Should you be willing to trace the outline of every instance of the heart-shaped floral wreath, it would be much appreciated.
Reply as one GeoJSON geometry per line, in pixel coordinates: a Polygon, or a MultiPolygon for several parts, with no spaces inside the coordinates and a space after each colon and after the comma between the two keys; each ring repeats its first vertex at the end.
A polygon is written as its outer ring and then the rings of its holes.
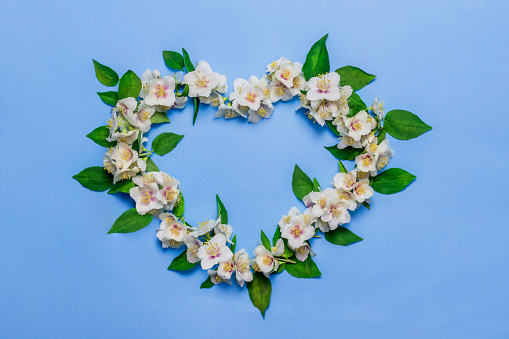
{"type": "Polygon", "coordinates": [[[179,248],[183,245],[187,248],[170,263],[169,270],[184,271],[199,265],[210,275],[200,288],[209,288],[222,282],[231,283],[233,273],[237,284],[243,286],[246,281],[251,302],[264,314],[270,302],[271,290],[270,275],[285,271],[298,278],[313,278],[321,275],[315,262],[310,240],[322,231],[326,240],[334,244],[344,246],[363,240],[342,225],[350,222],[351,212],[362,206],[370,210],[369,199],[375,191],[382,194],[393,194],[406,188],[416,177],[403,169],[393,168],[383,171],[393,154],[387,139],[387,134],[401,140],[413,139],[432,128],[417,116],[405,110],[391,110],[384,116],[383,103],[376,98],[369,108],[355,92],[371,82],[376,77],[356,67],[344,66],[331,73],[325,35],[311,47],[304,64],[282,58],[269,64],[261,80],[252,75],[248,80],[239,78],[234,81],[234,90],[227,98],[222,95],[227,92],[226,76],[213,72],[208,63],[200,60],[195,67],[185,49],[180,52],[163,51],[164,61],[169,68],[185,72],[162,77],[159,71],[146,70],[140,79],[133,71],[127,71],[120,79],[116,72],[94,60],[95,73],[101,84],[112,87],[118,85],[118,91],[100,92],[99,96],[106,104],[113,106],[107,126],[98,127],[86,136],[107,149],[102,166],[89,167],[73,177],[83,186],[91,190],[112,193],[129,193],[137,206],[126,211],[116,220],[108,233],[130,233],[144,228],[156,217],[162,220],[156,234],[163,248],[179,248]],[[235,252],[236,238],[230,225],[226,208],[217,195],[218,214],[216,219],[204,221],[195,228],[184,220],[184,200],[178,180],[159,170],[150,157],[153,152],[163,155],[173,150],[184,136],[171,133],[162,133],[153,140],[151,152],[143,145],[147,140],[144,136],[150,129],[152,124],[169,123],[168,110],[184,107],[190,97],[194,102],[193,125],[201,102],[218,108],[215,118],[247,117],[249,122],[257,123],[263,118],[270,118],[276,102],[290,100],[296,96],[300,98],[298,109],[304,109],[309,118],[322,126],[326,124],[339,138],[339,144],[325,148],[339,160],[339,172],[333,178],[332,187],[322,190],[316,179],[311,180],[296,164],[291,185],[295,194],[304,203],[306,210],[302,213],[294,206],[279,222],[271,242],[261,230],[261,244],[254,249],[254,260],[243,248],[235,252]],[[355,160],[355,168],[349,172],[340,160],[355,160]]]}

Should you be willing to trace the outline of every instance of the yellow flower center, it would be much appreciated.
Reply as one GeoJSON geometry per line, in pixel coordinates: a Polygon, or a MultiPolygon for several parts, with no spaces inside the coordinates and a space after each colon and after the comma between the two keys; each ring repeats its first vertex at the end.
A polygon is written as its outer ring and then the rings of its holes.
{"type": "Polygon", "coordinates": [[[163,98],[167,96],[167,92],[166,94],[167,87],[162,85],[157,85],[154,91],[154,95],[155,94],[157,98],[163,98]]]}
{"type": "Polygon", "coordinates": [[[255,93],[251,92],[249,92],[246,97],[246,99],[248,102],[253,103],[255,102],[257,97],[255,93]]]}
{"type": "Polygon", "coordinates": [[[291,234],[295,237],[300,237],[301,234],[302,236],[303,230],[297,225],[295,225],[295,227],[294,225],[290,231],[291,234]]]}
{"type": "Polygon", "coordinates": [[[202,77],[198,77],[195,81],[195,84],[199,87],[206,88],[209,82],[204,76],[200,76],[202,77]]]}
{"type": "Polygon", "coordinates": [[[146,191],[142,194],[141,201],[140,199],[141,203],[142,203],[146,205],[150,203],[152,200],[152,192],[146,191]]]}
{"type": "Polygon", "coordinates": [[[362,163],[364,167],[368,167],[372,164],[373,160],[370,156],[364,156],[366,157],[362,158],[362,163]]]}
{"type": "Polygon", "coordinates": [[[281,78],[283,78],[283,79],[288,81],[290,79],[291,73],[289,70],[285,70],[281,72],[281,78]]]}

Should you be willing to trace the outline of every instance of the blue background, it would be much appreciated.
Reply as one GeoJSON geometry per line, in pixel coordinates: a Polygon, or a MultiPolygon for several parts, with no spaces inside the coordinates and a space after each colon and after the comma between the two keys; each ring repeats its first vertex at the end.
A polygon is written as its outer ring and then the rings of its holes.
{"type": "MultiPolygon", "coordinates": [[[[0,140],[4,152],[1,166],[0,289],[0,337],[185,337],[216,336],[226,337],[467,338],[508,338],[509,225],[507,221],[508,161],[507,132],[508,6],[506,1],[315,1],[199,2],[41,1],[2,1],[0,17],[0,65],[2,101],[0,140]],[[103,150],[84,136],[109,118],[109,110],[94,93],[108,90],[96,81],[91,58],[112,67],[121,75],[130,68],[140,75],[149,67],[168,75],[160,51],[187,49],[194,61],[207,60],[215,71],[227,74],[230,86],[236,77],[262,76],[267,64],[281,56],[303,62],[311,44],[327,33],[332,70],[350,63],[378,76],[375,82],[358,92],[368,103],[379,94],[388,109],[403,108],[416,113],[434,129],[410,142],[389,140],[396,154],[389,166],[405,168],[419,178],[404,192],[390,196],[374,195],[371,212],[362,208],[354,214],[350,228],[366,240],[346,248],[319,241],[313,243],[322,278],[302,281],[284,273],[273,278],[273,295],[265,320],[251,304],[246,289],[222,286],[200,291],[199,287],[207,275],[199,270],[182,275],[165,269],[179,251],[163,250],[155,237],[156,222],[135,234],[105,235],[116,218],[131,205],[129,199],[86,190],[70,177],[86,167],[102,164],[103,150]]],[[[159,167],[180,179],[185,196],[187,220],[193,224],[216,216],[215,193],[219,194],[227,208],[239,242],[251,254],[259,238],[260,228],[272,236],[277,221],[293,206],[302,207],[291,191],[291,176],[295,163],[326,186],[337,171],[337,161],[323,148],[336,142],[331,133],[314,125],[296,108],[298,100],[277,104],[272,118],[257,125],[213,119],[214,108],[202,107],[195,127],[191,126],[192,105],[170,114],[172,123],[154,128],[149,138],[165,131],[186,134],[179,146],[165,157],[153,157],[159,167]]]]}

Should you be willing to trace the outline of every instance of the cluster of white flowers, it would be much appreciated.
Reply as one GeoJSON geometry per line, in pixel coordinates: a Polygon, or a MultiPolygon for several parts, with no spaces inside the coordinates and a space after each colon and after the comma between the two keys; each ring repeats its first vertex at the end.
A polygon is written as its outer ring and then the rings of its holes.
{"type": "Polygon", "coordinates": [[[129,194],[136,203],[136,207],[138,214],[143,215],[147,213],[155,214],[159,214],[163,212],[172,210],[180,201],[180,182],[166,173],[162,172],[149,172],[142,175],[135,176],[131,179],[137,186],[130,189],[129,194]]]}
{"type": "Polygon", "coordinates": [[[109,149],[103,159],[103,167],[114,176],[113,182],[131,178],[137,174],[146,170],[146,159],[149,154],[140,154],[139,151],[146,151],[142,145],[147,139],[142,135],[151,129],[151,119],[155,112],[165,112],[172,108],[183,108],[187,101],[187,97],[175,95],[176,81],[174,76],[161,77],[160,72],[156,70],[152,71],[147,69],[141,77],[142,88],[137,98],[129,97],[119,100],[112,110],[112,117],[108,121],[109,135],[106,140],[110,142],[117,142],[117,145],[109,149]],[[133,149],[133,144],[137,139],[139,143],[139,150],[133,149]],[[139,96],[142,100],[138,101],[139,96]]]}
{"type": "Polygon", "coordinates": [[[273,103],[281,100],[286,101],[301,93],[305,88],[306,84],[302,70],[302,64],[281,57],[280,59],[269,64],[265,75],[260,79],[255,76],[250,76],[248,80],[239,78],[234,81],[234,91],[227,97],[217,96],[218,110],[214,117],[228,119],[240,116],[248,119],[248,121],[254,124],[259,122],[263,118],[270,118],[274,108],[273,103]]]}

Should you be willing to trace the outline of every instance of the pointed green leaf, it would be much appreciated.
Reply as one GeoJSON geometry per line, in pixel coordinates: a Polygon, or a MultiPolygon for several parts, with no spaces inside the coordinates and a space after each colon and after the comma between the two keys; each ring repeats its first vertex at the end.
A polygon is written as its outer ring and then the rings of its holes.
{"type": "Polygon", "coordinates": [[[316,178],[314,178],[313,181],[313,187],[312,191],[316,192],[320,192],[321,188],[316,178]]]}
{"type": "Polygon", "coordinates": [[[183,48],[182,49],[184,60],[184,64],[186,68],[187,72],[191,72],[195,70],[195,68],[193,64],[190,59],[188,52],[183,48]]]}
{"type": "Polygon", "coordinates": [[[381,143],[386,137],[386,131],[383,127],[379,132],[377,136],[378,141],[377,144],[381,144],[381,143]]]}
{"type": "Polygon", "coordinates": [[[262,229],[261,231],[261,241],[263,246],[269,251],[271,251],[271,247],[270,242],[268,238],[263,231],[262,229]]]}
{"type": "Polygon", "coordinates": [[[358,242],[363,240],[362,238],[356,235],[348,229],[344,227],[337,227],[334,231],[325,232],[325,239],[331,243],[337,245],[346,246],[353,243],[358,242]]]}
{"type": "Polygon", "coordinates": [[[356,67],[352,66],[347,66],[337,69],[336,71],[340,76],[340,83],[342,87],[347,85],[351,86],[354,91],[358,90],[364,87],[370,83],[377,76],[369,74],[362,70],[356,67]]]}
{"type": "Polygon", "coordinates": [[[346,116],[350,118],[354,116],[359,112],[367,109],[367,105],[365,104],[357,93],[353,92],[351,96],[348,99],[349,110],[349,114],[346,116]]]}
{"type": "Polygon", "coordinates": [[[136,186],[132,181],[131,179],[123,179],[114,184],[107,193],[109,194],[113,194],[119,192],[125,193],[129,194],[130,189],[136,186]]]}
{"type": "Polygon", "coordinates": [[[193,102],[194,104],[193,122],[193,124],[194,126],[197,116],[199,110],[200,102],[199,98],[195,97],[193,102]]]}
{"type": "Polygon", "coordinates": [[[348,171],[341,161],[342,160],[338,160],[339,162],[339,171],[342,173],[348,173],[348,171]]]}
{"type": "Polygon", "coordinates": [[[118,83],[119,79],[118,74],[113,70],[111,68],[104,65],[100,63],[95,60],[93,60],[94,67],[96,76],[100,83],[106,86],[111,87],[115,86],[118,83]]]}
{"type": "Polygon", "coordinates": [[[211,280],[210,276],[201,284],[200,289],[207,289],[213,287],[214,285],[211,280]]]}
{"type": "Polygon", "coordinates": [[[416,179],[416,176],[402,169],[398,168],[392,168],[387,170],[380,173],[373,178],[372,187],[376,192],[383,194],[390,194],[397,193],[405,189],[410,183],[416,179]]]}
{"type": "Polygon", "coordinates": [[[269,307],[272,289],[271,283],[269,278],[265,277],[262,272],[254,272],[252,281],[247,283],[247,287],[250,299],[255,307],[259,309],[263,317],[265,316],[265,310],[269,307]]]}
{"type": "Polygon", "coordinates": [[[325,147],[336,159],[341,160],[354,160],[357,155],[361,154],[364,150],[363,148],[359,149],[348,146],[342,149],[338,149],[336,144],[336,146],[333,146],[325,147]]]}
{"type": "Polygon", "coordinates": [[[155,153],[159,155],[164,155],[172,151],[177,145],[184,136],[185,135],[180,135],[172,133],[162,133],[155,138],[152,143],[152,148],[155,153]]]}
{"type": "Polygon", "coordinates": [[[221,216],[221,224],[228,224],[228,214],[226,209],[224,205],[217,194],[216,195],[216,200],[218,207],[218,212],[217,217],[221,216]]]}
{"type": "Polygon", "coordinates": [[[274,233],[272,242],[273,246],[275,246],[277,241],[281,238],[281,235],[280,228],[281,227],[277,226],[276,227],[275,233],[274,233]]]}
{"type": "Polygon", "coordinates": [[[326,120],[326,122],[331,131],[337,136],[340,136],[340,134],[337,129],[332,123],[332,121],[326,120]]]}
{"type": "Polygon", "coordinates": [[[137,231],[149,225],[153,218],[152,214],[139,215],[135,207],[124,212],[115,222],[111,228],[108,232],[108,234],[115,233],[129,233],[137,231]]]}
{"type": "Polygon", "coordinates": [[[133,98],[137,99],[140,93],[142,86],[141,80],[133,71],[129,70],[120,78],[118,92],[118,96],[119,100],[129,97],[133,97],[133,98]]]}
{"type": "Polygon", "coordinates": [[[170,119],[168,117],[166,113],[162,112],[155,112],[155,113],[151,118],[151,123],[157,124],[162,123],[170,123],[170,119]]]}
{"type": "Polygon", "coordinates": [[[184,70],[184,59],[182,55],[180,53],[172,51],[163,51],[163,58],[165,63],[167,67],[171,69],[184,70]]]}
{"type": "Polygon", "coordinates": [[[86,137],[90,139],[100,146],[108,148],[116,146],[116,142],[110,142],[105,139],[109,136],[110,132],[107,126],[100,126],[93,130],[93,131],[86,135],[86,137]]]}
{"type": "Polygon", "coordinates": [[[191,269],[195,267],[198,263],[199,262],[193,263],[188,262],[187,257],[187,250],[185,250],[175,258],[173,260],[170,265],[169,264],[168,270],[181,271],[186,271],[191,269]]]}
{"type": "Polygon", "coordinates": [[[293,276],[299,278],[313,278],[318,277],[322,275],[316,264],[312,259],[310,254],[307,259],[303,262],[297,260],[295,256],[292,256],[290,260],[294,261],[296,264],[286,263],[285,268],[288,273],[293,276]]]}
{"type": "Polygon", "coordinates": [[[298,165],[295,165],[292,180],[292,188],[295,195],[301,200],[308,194],[313,190],[313,184],[310,178],[300,169],[298,165]]]}
{"type": "Polygon", "coordinates": [[[305,78],[307,81],[313,77],[330,72],[330,66],[328,52],[326,46],[326,40],[329,34],[327,34],[316,42],[311,48],[307,55],[306,60],[302,68],[305,78]]]}
{"type": "Polygon", "coordinates": [[[115,107],[118,101],[118,93],[114,91],[110,91],[108,92],[97,92],[97,93],[102,101],[108,105],[115,107]]]}
{"type": "Polygon", "coordinates": [[[276,271],[271,274],[278,274],[285,270],[285,263],[281,263],[276,271]]]}
{"type": "Polygon", "coordinates": [[[231,241],[232,241],[232,244],[230,246],[230,250],[233,252],[231,253],[235,253],[236,243],[236,234],[231,241]]]}
{"type": "Polygon", "coordinates": [[[415,138],[432,129],[432,127],[423,122],[418,116],[410,112],[403,110],[392,110],[387,113],[384,122],[384,127],[388,134],[399,140],[407,140],[415,138]]]}
{"type": "Polygon", "coordinates": [[[110,189],[112,185],[113,178],[111,174],[107,173],[103,167],[98,166],[95,166],[84,169],[81,172],[71,177],[76,180],[84,187],[89,189],[93,191],[104,191],[110,189]]]}
{"type": "Polygon", "coordinates": [[[182,218],[184,214],[185,206],[184,198],[182,192],[180,191],[176,205],[174,207],[172,211],[173,214],[178,218],[182,218]]]}
{"type": "Polygon", "coordinates": [[[184,89],[180,95],[182,97],[187,97],[189,94],[189,85],[187,84],[185,84],[184,89]]]}
{"type": "Polygon", "coordinates": [[[363,203],[362,201],[362,205],[368,209],[369,211],[370,209],[370,204],[368,202],[364,201],[363,203]]]}
{"type": "Polygon", "coordinates": [[[151,158],[147,158],[146,161],[146,172],[159,172],[159,170],[157,166],[151,158]]]}

